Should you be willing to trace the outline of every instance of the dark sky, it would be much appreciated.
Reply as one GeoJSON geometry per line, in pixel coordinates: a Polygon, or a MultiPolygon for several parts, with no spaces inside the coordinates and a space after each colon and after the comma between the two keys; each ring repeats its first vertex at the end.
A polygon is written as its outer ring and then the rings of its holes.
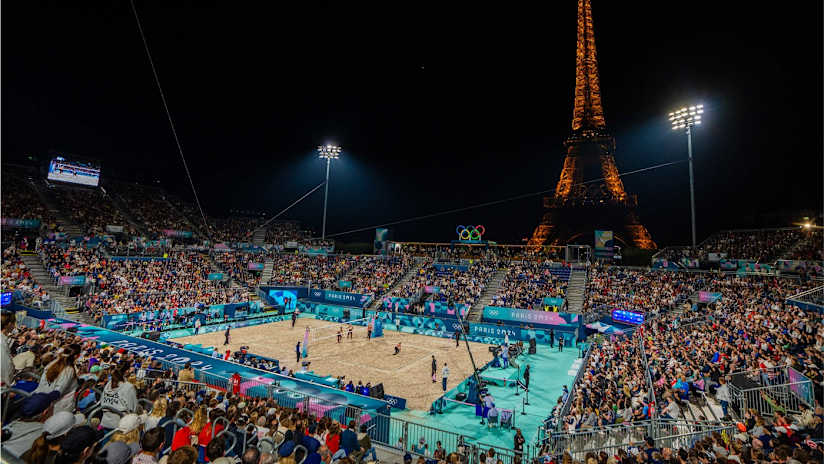
{"type": "MultiPolygon", "coordinates": [[[[563,141],[570,131],[576,36],[576,0],[528,4],[451,2],[281,2],[136,2],[199,195],[207,212],[220,214],[230,208],[255,208],[275,213],[323,180],[324,166],[313,150],[327,141],[343,146],[342,159],[333,164],[328,232],[333,233],[555,187],[563,159],[563,141]]],[[[706,123],[694,136],[699,241],[720,228],[752,225],[754,214],[822,208],[821,2],[799,5],[695,1],[670,11],[667,2],[593,1],[602,90],[607,126],[616,137],[618,170],[629,171],[686,157],[686,138],[671,131],[665,114],[687,102],[704,102],[706,123]]],[[[2,155],[8,159],[28,152],[45,157],[49,149],[64,150],[103,160],[103,176],[159,181],[170,190],[191,194],[128,2],[25,2],[4,2],[2,14],[2,155]]],[[[689,239],[689,189],[686,163],[624,178],[626,190],[639,196],[641,218],[659,245],[686,244],[689,239]]],[[[485,224],[488,239],[515,244],[530,234],[541,216],[539,197],[397,226],[395,239],[451,241],[456,224],[485,224]]],[[[320,191],[285,215],[320,228],[322,195],[320,191]]],[[[369,231],[342,239],[369,240],[369,231]]]]}

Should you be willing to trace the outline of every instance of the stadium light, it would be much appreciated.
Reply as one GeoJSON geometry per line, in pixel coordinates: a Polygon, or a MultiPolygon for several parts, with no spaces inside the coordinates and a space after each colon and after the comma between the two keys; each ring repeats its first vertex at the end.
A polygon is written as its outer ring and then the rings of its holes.
{"type": "Polygon", "coordinates": [[[691,214],[692,244],[693,248],[696,247],[696,232],[693,169],[692,140],[692,128],[697,125],[701,125],[702,121],[703,108],[703,104],[699,104],[681,108],[669,113],[669,120],[672,125],[672,130],[681,130],[686,129],[688,153],[690,184],[691,214]]]}
{"type": "Polygon", "coordinates": [[[332,145],[322,145],[318,147],[319,158],[326,160],[326,177],[325,186],[324,203],[322,229],[322,239],[325,239],[326,220],[327,212],[328,191],[331,160],[338,159],[341,151],[341,147],[332,145]]]}

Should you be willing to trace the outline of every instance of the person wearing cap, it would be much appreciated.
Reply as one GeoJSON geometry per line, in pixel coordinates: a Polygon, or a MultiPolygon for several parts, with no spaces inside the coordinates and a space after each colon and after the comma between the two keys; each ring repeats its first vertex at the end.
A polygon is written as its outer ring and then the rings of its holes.
{"type": "Polygon", "coordinates": [[[3,448],[15,457],[19,458],[30,449],[37,438],[42,435],[44,428],[44,423],[52,414],[52,404],[60,398],[59,392],[54,391],[49,393],[36,393],[25,399],[22,403],[19,413],[22,414],[22,419],[8,423],[3,430],[3,448]]]}
{"type": "Polygon", "coordinates": [[[126,444],[130,447],[132,455],[138,454],[140,448],[139,441],[143,423],[143,417],[133,413],[124,415],[120,420],[117,427],[108,442],[122,442],[126,444]]]}
{"type": "Polygon", "coordinates": [[[97,462],[100,462],[100,459],[104,459],[106,464],[126,464],[130,462],[135,454],[130,446],[122,442],[115,442],[109,441],[98,454],[98,458],[97,462]]]}
{"type": "Polygon", "coordinates": [[[35,440],[31,447],[21,458],[27,462],[54,462],[60,450],[61,446],[66,434],[76,425],[81,423],[84,419],[82,415],[75,415],[69,412],[63,411],[56,413],[44,422],[42,435],[35,440]]]}

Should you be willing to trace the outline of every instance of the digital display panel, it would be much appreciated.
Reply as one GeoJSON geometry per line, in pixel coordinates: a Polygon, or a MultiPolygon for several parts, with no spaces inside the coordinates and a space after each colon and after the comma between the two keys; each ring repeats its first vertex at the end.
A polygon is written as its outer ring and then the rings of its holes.
{"type": "Polygon", "coordinates": [[[6,306],[12,303],[12,292],[3,292],[0,296],[0,306],[6,306]]]}
{"type": "Polygon", "coordinates": [[[633,325],[638,325],[643,324],[645,317],[644,312],[631,311],[620,309],[613,309],[612,314],[612,320],[616,322],[633,325]]]}
{"type": "Polygon", "coordinates": [[[47,176],[49,180],[92,186],[98,186],[100,177],[100,165],[95,162],[66,159],[60,155],[51,160],[47,176]]]}

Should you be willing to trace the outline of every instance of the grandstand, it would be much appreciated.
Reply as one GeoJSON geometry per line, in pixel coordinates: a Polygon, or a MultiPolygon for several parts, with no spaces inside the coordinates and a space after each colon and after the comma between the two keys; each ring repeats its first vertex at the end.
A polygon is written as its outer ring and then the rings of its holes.
{"type": "MultiPolygon", "coordinates": [[[[157,407],[182,420],[167,422],[162,433],[175,437],[201,408],[224,404],[226,412],[211,416],[220,453],[237,456],[250,445],[273,450],[296,426],[314,427],[316,439],[327,443],[333,427],[346,428],[349,420],[360,418],[383,459],[399,459],[399,451],[427,456],[418,439],[433,447],[437,440],[455,458],[490,448],[507,464],[526,458],[546,461],[567,452],[576,460],[593,453],[632,453],[633,449],[708,450],[735,456],[757,441],[779,453],[788,444],[801,444],[802,456],[815,457],[815,437],[822,425],[822,324],[820,231],[801,228],[718,232],[695,249],[663,249],[645,269],[566,260],[566,249],[514,246],[395,243],[389,256],[334,254],[333,242],[313,240],[297,222],[266,222],[257,217],[208,218],[210,243],[191,213],[197,210],[153,187],[104,183],[97,187],[51,185],[17,176],[4,183],[2,212],[22,221],[3,221],[4,237],[2,283],[21,319],[14,325],[4,315],[4,422],[12,432],[34,417],[33,398],[52,387],[44,373],[57,359],[49,347],[62,346],[66,355],[84,361],[71,368],[78,382],[59,388],[61,398],[74,398],[68,412],[84,412],[84,423],[117,425],[118,417],[144,413],[149,420],[157,407]],[[479,426],[473,399],[474,367],[496,405],[495,427],[479,426]],[[137,403],[99,409],[111,386],[106,380],[109,373],[133,387],[137,403]],[[614,309],[643,314],[642,325],[615,319],[614,309]],[[517,386],[528,364],[532,373],[529,402],[517,386]],[[513,424],[522,430],[526,442],[520,452],[511,446],[513,424]],[[313,329],[297,363],[295,347],[307,327],[313,329]],[[490,350],[508,342],[514,347],[512,360],[490,350]],[[382,336],[367,340],[367,325],[380,322],[382,336]],[[451,368],[446,391],[441,384],[444,362],[451,368]],[[470,350],[453,338],[463,330],[470,350]],[[125,362],[140,369],[119,371],[125,362]],[[433,382],[431,356],[438,363],[433,382]],[[345,337],[350,322],[354,338],[345,337]],[[557,351],[561,338],[568,350],[557,351]],[[257,434],[242,433],[254,425],[257,434]]],[[[22,456],[33,444],[21,439],[2,447],[9,459],[22,456]]]]}

